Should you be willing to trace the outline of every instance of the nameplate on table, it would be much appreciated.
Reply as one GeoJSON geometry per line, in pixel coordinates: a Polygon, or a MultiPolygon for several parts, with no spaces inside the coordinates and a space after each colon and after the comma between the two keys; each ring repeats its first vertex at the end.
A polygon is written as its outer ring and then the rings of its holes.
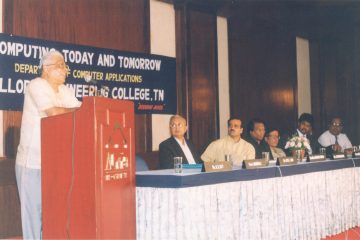
{"type": "Polygon", "coordinates": [[[261,168],[267,166],[268,166],[269,163],[270,162],[264,159],[249,159],[247,160],[243,160],[243,163],[242,168],[247,169],[252,169],[261,168]]]}
{"type": "Polygon", "coordinates": [[[317,154],[315,155],[311,155],[307,157],[307,162],[313,162],[322,161],[326,160],[326,157],[322,154],[317,154]]]}
{"type": "Polygon", "coordinates": [[[182,164],[183,173],[200,173],[202,170],[203,166],[200,162],[200,164],[182,164]]]}
{"type": "Polygon", "coordinates": [[[346,158],[344,153],[336,153],[338,154],[333,154],[332,157],[333,160],[342,159],[346,158]]]}
{"type": "Polygon", "coordinates": [[[185,169],[200,169],[202,168],[202,164],[182,164],[182,168],[185,169]]]}
{"type": "Polygon", "coordinates": [[[226,171],[230,171],[232,170],[232,166],[231,162],[227,161],[220,161],[218,162],[204,162],[205,173],[206,172],[217,172],[226,171]]]}
{"type": "Polygon", "coordinates": [[[287,165],[293,165],[297,164],[297,160],[293,157],[279,157],[277,160],[276,165],[284,166],[287,165]]]}
{"type": "Polygon", "coordinates": [[[202,171],[203,165],[204,164],[182,164],[182,169],[183,173],[200,173],[202,171]]]}

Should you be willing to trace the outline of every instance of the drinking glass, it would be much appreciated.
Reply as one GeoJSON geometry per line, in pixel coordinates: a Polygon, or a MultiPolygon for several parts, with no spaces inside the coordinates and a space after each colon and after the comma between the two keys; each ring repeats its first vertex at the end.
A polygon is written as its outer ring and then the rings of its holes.
{"type": "Polygon", "coordinates": [[[319,154],[324,156],[326,159],[326,148],[321,147],[319,150],[319,154]]]}
{"type": "Polygon", "coordinates": [[[182,173],[182,157],[175,157],[173,158],[174,162],[174,172],[177,173],[182,173]]]}

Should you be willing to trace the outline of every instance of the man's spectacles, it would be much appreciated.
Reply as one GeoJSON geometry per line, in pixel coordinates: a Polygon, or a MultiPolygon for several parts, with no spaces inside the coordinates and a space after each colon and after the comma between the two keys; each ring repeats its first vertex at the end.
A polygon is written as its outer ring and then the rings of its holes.
{"type": "Polygon", "coordinates": [[[180,128],[184,126],[184,125],[180,123],[178,124],[170,124],[170,127],[173,128],[180,128]]]}
{"type": "Polygon", "coordinates": [[[55,63],[53,64],[46,64],[43,66],[54,66],[58,68],[64,69],[64,68],[68,69],[68,65],[67,65],[64,63],[55,63]]]}
{"type": "Polygon", "coordinates": [[[280,139],[280,136],[275,136],[269,135],[268,138],[279,139],[280,139]]]}
{"type": "Polygon", "coordinates": [[[341,123],[332,123],[331,126],[336,127],[343,127],[343,124],[341,123]]]}

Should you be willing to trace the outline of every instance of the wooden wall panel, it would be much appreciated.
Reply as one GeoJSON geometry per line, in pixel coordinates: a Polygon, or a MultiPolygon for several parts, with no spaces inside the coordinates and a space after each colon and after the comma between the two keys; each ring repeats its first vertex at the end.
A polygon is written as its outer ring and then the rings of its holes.
{"type": "MultiPolygon", "coordinates": [[[[150,41],[149,0],[75,0],[3,0],[4,17],[3,28],[5,33],[28,37],[37,38],[76,44],[89,45],[97,47],[139,52],[149,52],[150,46],[150,41]]],[[[19,131],[21,119],[21,112],[4,112],[4,131],[6,135],[6,145],[7,157],[14,157],[19,140],[19,131]]],[[[136,152],[142,152],[151,151],[151,115],[136,115],[136,152]]],[[[12,201],[18,204],[18,200],[14,198],[14,194],[7,194],[9,186],[16,190],[15,181],[5,188],[0,185],[0,196],[6,195],[7,199],[0,198],[0,205],[5,207],[4,202],[12,201]]],[[[18,218],[15,220],[8,215],[0,217],[0,227],[10,222],[4,222],[6,219],[18,227],[19,225],[18,218]]],[[[8,231],[2,237],[13,235],[21,235],[21,232],[8,231]]],[[[11,205],[11,209],[6,213],[16,213],[18,205],[11,205]]],[[[9,168],[12,172],[8,174],[14,174],[13,169],[9,168]]]]}
{"type": "Polygon", "coordinates": [[[218,124],[218,105],[217,94],[218,90],[217,79],[217,55],[216,14],[210,11],[200,10],[193,6],[184,4],[176,7],[177,70],[178,70],[177,78],[178,86],[181,92],[178,91],[178,112],[187,117],[189,123],[188,130],[188,134],[201,154],[210,142],[219,137],[218,124]]]}
{"type": "MultiPolygon", "coordinates": [[[[360,146],[360,110],[359,112],[360,106],[360,53],[360,24],[357,24],[354,30],[354,42],[353,49],[354,59],[353,57],[354,63],[354,72],[352,84],[353,91],[355,92],[354,98],[352,100],[354,104],[354,108],[352,110],[353,118],[352,122],[352,126],[356,126],[352,129],[354,133],[355,131],[355,136],[351,136],[351,137],[356,137],[352,139],[354,145],[355,144],[356,144],[360,146]]],[[[360,23],[360,18],[359,21],[360,23]]]]}
{"type": "MultiPolygon", "coordinates": [[[[312,93],[313,95],[313,112],[319,113],[316,120],[319,126],[317,134],[319,134],[327,129],[328,122],[333,116],[338,115],[343,118],[345,124],[343,131],[347,134],[354,145],[360,144],[360,128],[359,124],[360,120],[358,113],[355,109],[359,109],[360,98],[359,89],[358,70],[360,66],[357,54],[360,46],[356,43],[360,40],[356,32],[360,27],[360,23],[342,19],[343,23],[338,23],[330,33],[329,30],[317,32],[318,37],[313,40],[311,44],[312,48],[311,55],[312,61],[311,66],[312,70],[311,74],[312,84],[319,87],[313,87],[312,93]]],[[[322,21],[317,23],[320,30],[323,23],[322,21]]]]}
{"type": "Polygon", "coordinates": [[[268,125],[276,127],[283,131],[288,131],[296,126],[297,110],[296,50],[295,37],[300,36],[310,40],[310,57],[312,112],[315,118],[314,131],[314,136],[318,137],[321,133],[327,129],[327,124],[332,115],[338,114],[343,117],[346,125],[344,129],[354,144],[358,145],[360,141],[360,116],[357,110],[360,106],[359,81],[360,58],[358,56],[359,51],[360,4],[318,4],[290,4],[270,3],[266,4],[256,3],[252,4],[248,3],[233,9],[228,19],[229,27],[230,100],[231,108],[231,114],[240,116],[246,122],[253,117],[259,117],[267,121],[268,125]]]}
{"type": "Polygon", "coordinates": [[[147,52],[149,48],[149,24],[148,20],[149,14],[149,5],[148,1],[140,0],[104,0],[100,1],[96,0],[64,0],[60,1],[56,0],[5,0],[5,4],[13,5],[12,10],[6,7],[5,9],[12,12],[5,12],[5,32],[24,36],[85,45],[131,51],[147,52]]]}
{"type": "Polygon", "coordinates": [[[219,138],[218,121],[218,96],[217,73],[217,61],[216,46],[217,42],[216,27],[216,16],[213,14],[191,11],[190,13],[189,20],[190,40],[191,44],[189,56],[191,60],[189,75],[191,80],[189,86],[190,95],[189,100],[189,111],[190,130],[193,140],[201,153],[212,140],[219,138]]]}
{"type": "MultiPolygon", "coordinates": [[[[297,114],[296,89],[296,54],[295,37],[289,32],[269,21],[263,20],[262,21],[250,18],[236,17],[232,17],[228,19],[229,27],[229,41],[230,97],[230,109],[231,115],[239,116],[242,119],[244,128],[250,119],[255,117],[263,119],[270,126],[279,128],[281,132],[286,132],[292,130],[296,125],[297,114]]],[[[241,13],[251,11],[248,9],[241,9],[241,13]]],[[[237,16],[243,16],[239,13],[237,16]]],[[[268,18],[272,18],[271,14],[268,18]]]]}

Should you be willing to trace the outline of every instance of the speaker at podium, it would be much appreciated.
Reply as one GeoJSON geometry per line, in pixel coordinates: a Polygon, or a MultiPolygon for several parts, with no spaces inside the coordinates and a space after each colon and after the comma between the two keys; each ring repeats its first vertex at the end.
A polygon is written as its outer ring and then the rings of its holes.
{"type": "Polygon", "coordinates": [[[42,155],[42,207],[43,239],[77,238],[100,239],[136,239],[135,173],[134,102],[97,97],[84,97],[82,105],[77,111],[42,119],[41,125],[42,155]]]}

